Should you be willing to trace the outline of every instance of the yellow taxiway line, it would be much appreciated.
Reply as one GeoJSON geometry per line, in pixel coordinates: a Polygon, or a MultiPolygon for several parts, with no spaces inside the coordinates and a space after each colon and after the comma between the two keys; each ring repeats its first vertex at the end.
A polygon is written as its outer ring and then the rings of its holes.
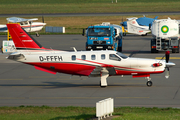
{"type": "MultiPolygon", "coordinates": [[[[180,57],[171,57],[168,59],[180,59],[180,57]]],[[[161,58],[163,57],[157,57],[154,59],[163,59],[161,58]]],[[[163,58],[164,59],[165,59],[165,57],[163,58]]]]}

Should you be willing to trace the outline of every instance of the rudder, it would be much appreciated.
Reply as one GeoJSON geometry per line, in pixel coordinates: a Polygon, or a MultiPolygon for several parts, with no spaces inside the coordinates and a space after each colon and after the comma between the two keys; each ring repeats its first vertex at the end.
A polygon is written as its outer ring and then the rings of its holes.
{"type": "Polygon", "coordinates": [[[7,27],[9,31],[13,41],[17,49],[22,49],[26,48],[24,49],[33,48],[41,48],[39,49],[44,48],[33,38],[23,29],[21,27],[19,24],[7,24],[7,27]]]}

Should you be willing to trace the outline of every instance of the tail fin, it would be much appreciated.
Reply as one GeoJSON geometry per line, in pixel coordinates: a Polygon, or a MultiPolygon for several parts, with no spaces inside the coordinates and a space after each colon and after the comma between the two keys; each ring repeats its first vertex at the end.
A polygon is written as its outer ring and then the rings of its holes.
{"type": "Polygon", "coordinates": [[[43,48],[39,43],[26,32],[21,27],[19,24],[7,24],[7,27],[9,31],[13,41],[17,49],[29,49],[27,48],[41,49],[43,48]]]}

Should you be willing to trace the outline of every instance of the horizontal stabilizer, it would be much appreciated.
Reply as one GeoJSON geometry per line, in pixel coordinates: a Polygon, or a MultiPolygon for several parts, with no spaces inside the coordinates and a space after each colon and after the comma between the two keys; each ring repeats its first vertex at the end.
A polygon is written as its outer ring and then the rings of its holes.
{"type": "Polygon", "coordinates": [[[43,68],[41,67],[35,66],[34,65],[35,69],[39,70],[53,74],[56,74],[57,72],[43,68]]]}
{"type": "Polygon", "coordinates": [[[11,54],[6,58],[9,59],[17,61],[20,61],[26,58],[25,57],[23,54],[22,54],[15,52],[11,54]]]}

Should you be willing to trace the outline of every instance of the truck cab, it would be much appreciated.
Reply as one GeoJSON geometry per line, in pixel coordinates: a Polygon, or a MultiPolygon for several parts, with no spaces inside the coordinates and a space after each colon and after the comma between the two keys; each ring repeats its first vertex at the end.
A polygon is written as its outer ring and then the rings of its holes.
{"type": "Polygon", "coordinates": [[[103,24],[103,25],[101,24],[99,25],[90,26],[85,30],[84,28],[83,32],[83,36],[86,36],[87,38],[86,46],[86,50],[111,50],[120,51],[121,53],[122,49],[122,29],[121,29],[121,33],[118,33],[120,30],[118,30],[113,26],[109,24],[108,25],[103,24]],[[119,48],[120,46],[121,48],[119,48]]]}

